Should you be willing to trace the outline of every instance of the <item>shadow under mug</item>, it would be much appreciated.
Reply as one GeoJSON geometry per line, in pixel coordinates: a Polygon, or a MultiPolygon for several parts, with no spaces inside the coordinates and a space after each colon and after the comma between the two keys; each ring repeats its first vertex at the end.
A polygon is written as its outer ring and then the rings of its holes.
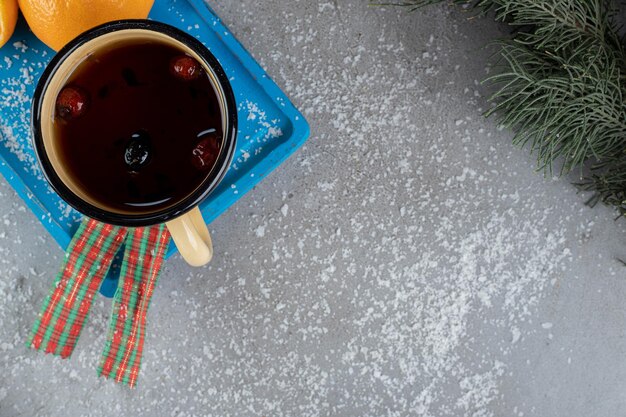
{"type": "Polygon", "coordinates": [[[236,104],[229,80],[218,61],[200,41],[176,28],[163,23],[147,20],[122,20],[104,24],[87,31],[70,42],[55,55],[44,71],[34,93],[32,112],[32,127],[35,153],[47,180],[60,197],[82,214],[103,222],[128,227],[141,227],[165,222],[183,258],[192,266],[200,266],[209,262],[213,253],[211,238],[198,206],[218,185],[228,170],[236,145],[237,123],[236,104]],[[172,205],[157,211],[136,212],[113,210],[92,199],[69,174],[61,161],[53,127],[54,108],[57,96],[71,74],[85,58],[99,50],[113,48],[131,41],[159,42],[171,45],[196,59],[207,73],[217,96],[221,112],[223,143],[215,165],[200,186],[172,205]]]}

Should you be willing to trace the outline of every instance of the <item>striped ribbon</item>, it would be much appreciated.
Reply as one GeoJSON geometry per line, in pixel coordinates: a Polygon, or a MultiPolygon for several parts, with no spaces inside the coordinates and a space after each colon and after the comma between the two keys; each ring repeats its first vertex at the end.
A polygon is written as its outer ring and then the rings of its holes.
{"type": "Polygon", "coordinates": [[[126,235],[126,228],[103,224],[91,219],[85,219],[72,239],[65,255],[63,266],[56,279],[53,289],[45,301],[41,313],[34,324],[30,344],[35,349],[67,358],[72,353],[89,311],[94,297],[117,251],[123,242],[126,235]]]}
{"type": "Polygon", "coordinates": [[[98,370],[99,374],[134,387],[137,380],[143,349],[147,311],[169,241],[171,237],[164,225],[130,229],[101,223],[91,219],[84,219],[69,245],[61,270],[57,276],[53,289],[45,301],[40,314],[34,324],[29,343],[32,348],[66,358],[71,355],[89,312],[93,299],[117,252],[124,242],[126,246],[120,274],[120,283],[116,292],[108,337],[98,370]]]}
{"type": "Polygon", "coordinates": [[[131,387],[135,386],[139,369],[144,342],[146,318],[147,311],[169,241],[170,236],[164,225],[147,228],[138,228],[131,231],[129,237],[120,275],[121,283],[115,296],[112,318],[110,322],[109,333],[102,359],[98,371],[101,376],[114,379],[131,387]]]}

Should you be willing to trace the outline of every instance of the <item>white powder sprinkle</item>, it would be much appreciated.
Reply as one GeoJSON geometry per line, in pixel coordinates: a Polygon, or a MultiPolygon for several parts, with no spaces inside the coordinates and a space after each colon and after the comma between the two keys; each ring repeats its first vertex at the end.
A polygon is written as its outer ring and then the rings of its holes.
{"type": "MultiPolygon", "coordinates": [[[[105,339],[111,303],[98,297],[76,351],[68,362],[27,351],[23,342],[63,257],[60,252],[46,253],[45,242],[29,237],[33,258],[25,257],[14,237],[24,218],[17,210],[7,213],[5,245],[0,245],[0,352],[0,405],[7,415],[154,415],[186,417],[197,415],[489,417],[542,414],[526,391],[538,364],[534,344],[555,346],[559,336],[545,331],[560,326],[555,315],[545,314],[546,299],[575,283],[575,267],[591,262],[605,265],[614,254],[599,254],[588,242],[610,236],[623,243],[623,227],[603,211],[591,223],[582,199],[563,179],[552,183],[533,173],[527,152],[510,146],[511,132],[498,132],[493,121],[481,118],[489,91],[474,82],[491,52],[475,46],[500,33],[490,18],[470,20],[443,5],[415,13],[368,5],[358,0],[312,2],[295,0],[289,6],[246,0],[211,3],[245,45],[308,117],[314,133],[306,145],[211,225],[216,254],[208,267],[192,270],[177,257],[167,261],[150,309],[139,387],[131,393],[94,375],[105,339]],[[47,274],[40,279],[28,271],[32,267],[47,274]],[[459,49],[459,37],[472,45],[459,49]]],[[[288,130],[259,104],[239,98],[240,122],[254,126],[256,132],[241,138],[237,164],[262,156],[255,143],[270,150],[288,130]]],[[[23,70],[16,80],[2,82],[3,96],[10,106],[28,79],[23,70]]],[[[3,120],[3,144],[12,150],[23,132],[3,120]]],[[[571,370],[583,361],[577,350],[559,352],[562,367],[571,370]]],[[[177,2],[169,2],[172,16],[178,16],[177,2]]]]}

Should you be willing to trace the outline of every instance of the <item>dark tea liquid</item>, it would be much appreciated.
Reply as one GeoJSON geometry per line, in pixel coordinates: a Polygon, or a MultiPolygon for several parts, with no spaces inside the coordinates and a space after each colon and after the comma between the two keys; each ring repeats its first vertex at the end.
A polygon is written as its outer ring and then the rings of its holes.
{"type": "Polygon", "coordinates": [[[54,125],[61,161],[72,178],[97,204],[116,211],[135,213],[154,212],[171,206],[192,193],[206,178],[214,165],[222,145],[222,122],[218,99],[208,76],[194,59],[186,56],[183,51],[167,44],[153,42],[149,43],[132,43],[97,52],[81,63],[68,80],[65,89],[78,93],[84,102],[78,113],[72,115],[68,109],[76,109],[76,98],[61,91],[57,100],[54,125]],[[173,66],[181,57],[199,66],[192,77],[187,72],[181,77],[173,66]],[[70,101],[69,107],[59,107],[59,100],[70,101]]]}

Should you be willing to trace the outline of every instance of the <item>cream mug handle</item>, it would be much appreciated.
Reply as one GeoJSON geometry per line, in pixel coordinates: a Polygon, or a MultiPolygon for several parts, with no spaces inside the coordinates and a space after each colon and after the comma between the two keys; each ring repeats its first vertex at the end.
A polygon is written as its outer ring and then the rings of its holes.
{"type": "Polygon", "coordinates": [[[213,255],[213,248],[211,238],[207,226],[203,219],[199,208],[197,206],[187,213],[167,222],[166,225],[183,259],[192,266],[198,267],[207,264],[211,259],[213,255]]]}

